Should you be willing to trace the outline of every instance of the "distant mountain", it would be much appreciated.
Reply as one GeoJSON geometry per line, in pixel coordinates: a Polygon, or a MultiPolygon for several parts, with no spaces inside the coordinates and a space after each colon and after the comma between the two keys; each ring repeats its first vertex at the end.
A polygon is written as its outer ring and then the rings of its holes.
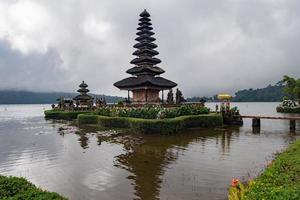
{"type": "MultiPolygon", "coordinates": [[[[40,92],[20,91],[7,90],[3,90],[1,91],[0,92],[0,104],[48,104],[57,103],[56,99],[63,96],[63,97],[72,98],[79,94],[77,93],[57,92],[40,92]]],[[[101,98],[99,97],[104,97],[107,103],[116,103],[124,98],[116,96],[99,95],[93,94],[90,94],[94,97],[101,98]]]]}
{"type": "Polygon", "coordinates": [[[281,99],[285,96],[286,96],[283,91],[284,86],[282,85],[270,85],[266,87],[259,89],[251,89],[253,88],[237,91],[235,94],[235,98],[234,96],[233,101],[238,102],[278,102],[283,100],[281,99]]]}
{"type": "MultiPolygon", "coordinates": [[[[236,92],[234,97],[233,97],[232,101],[237,102],[277,102],[282,101],[282,98],[287,95],[285,94],[284,94],[283,90],[284,86],[280,84],[275,84],[277,85],[270,85],[264,88],[256,89],[251,89],[253,88],[248,89],[240,90],[236,92]]],[[[193,97],[187,98],[188,103],[189,102],[198,102],[201,100],[199,99],[204,99],[209,102],[218,101],[215,94],[215,96],[211,97],[193,97]]]]}

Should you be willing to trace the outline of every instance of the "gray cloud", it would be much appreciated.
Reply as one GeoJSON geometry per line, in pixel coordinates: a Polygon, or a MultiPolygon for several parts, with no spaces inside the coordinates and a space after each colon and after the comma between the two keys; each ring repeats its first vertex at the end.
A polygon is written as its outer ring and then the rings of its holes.
{"type": "Polygon", "coordinates": [[[284,74],[299,76],[300,54],[300,2],[296,0],[255,0],[251,1],[241,0],[203,0],[175,1],[167,0],[163,1],[155,0],[151,1],[139,0],[122,1],[112,0],[101,1],[49,0],[42,1],[32,0],[14,1],[2,0],[0,4],[0,63],[2,88],[13,88],[52,91],[74,91],[81,80],[86,80],[92,92],[119,95],[127,95],[113,86],[113,83],[127,76],[125,71],[132,66],[128,63],[132,58],[133,47],[138,20],[138,14],[146,7],[152,16],[153,25],[157,40],[159,55],[163,62],[159,65],[167,71],[163,76],[178,83],[186,96],[201,95],[212,95],[219,92],[233,92],[238,89],[260,87],[279,81],[284,74]]]}

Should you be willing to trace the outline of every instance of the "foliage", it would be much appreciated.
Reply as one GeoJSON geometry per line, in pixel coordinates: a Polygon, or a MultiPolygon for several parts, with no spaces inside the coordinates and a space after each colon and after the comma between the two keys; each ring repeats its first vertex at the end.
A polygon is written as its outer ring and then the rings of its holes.
{"type": "Polygon", "coordinates": [[[83,115],[79,115],[77,119],[78,119],[78,124],[97,124],[98,122],[98,115],[93,115],[85,114],[81,114],[83,115]]]}
{"type": "Polygon", "coordinates": [[[300,139],[293,144],[284,152],[280,154],[258,178],[252,183],[248,187],[244,193],[242,200],[254,200],[258,199],[273,200],[296,200],[300,199],[300,139]]]}
{"type": "Polygon", "coordinates": [[[92,122],[89,124],[94,124],[98,123],[99,126],[103,128],[129,128],[138,132],[147,133],[159,133],[163,134],[174,133],[185,128],[202,127],[213,127],[222,125],[222,116],[218,114],[210,114],[194,115],[182,116],[173,118],[165,119],[146,119],[127,117],[111,117],[95,115],[88,115],[82,114],[78,116],[78,122],[84,124],[87,122],[92,122]],[[94,120],[96,116],[99,120],[94,120]]]}
{"type": "Polygon", "coordinates": [[[32,183],[28,182],[25,178],[9,177],[1,176],[0,174],[0,199],[7,200],[21,200],[25,199],[40,200],[46,200],[50,199],[55,200],[63,200],[67,198],[62,197],[56,193],[52,192],[48,192],[36,187],[32,183]]]}
{"type": "Polygon", "coordinates": [[[174,104],[174,96],[173,91],[174,90],[170,89],[167,95],[167,103],[170,104],[174,104]]]}
{"type": "Polygon", "coordinates": [[[285,84],[284,92],[291,96],[292,97],[294,98],[292,99],[298,99],[299,101],[299,105],[300,103],[300,79],[296,79],[285,75],[283,78],[282,83],[286,83],[285,84]]]}
{"type": "Polygon", "coordinates": [[[181,103],[185,102],[185,100],[181,91],[177,88],[176,91],[175,103],[177,104],[181,104],[181,103]]]}
{"type": "Polygon", "coordinates": [[[172,118],[181,116],[186,115],[191,115],[208,114],[210,110],[208,108],[204,107],[197,106],[191,105],[183,105],[179,107],[169,108],[165,108],[157,106],[147,106],[135,108],[136,107],[104,107],[97,109],[96,114],[104,116],[119,117],[125,117],[136,118],[147,119],[168,118],[172,118]]]}
{"type": "Polygon", "coordinates": [[[100,115],[107,116],[111,116],[111,112],[112,114],[111,109],[112,108],[106,107],[100,107],[102,108],[98,108],[95,112],[95,114],[100,115]]]}
{"type": "Polygon", "coordinates": [[[282,105],[280,106],[285,107],[292,108],[296,107],[296,103],[292,100],[283,100],[282,105]]]}
{"type": "MultiPolygon", "coordinates": [[[[49,104],[56,103],[56,98],[61,97],[72,98],[78,95],[78,93],[56,92],[39,92],[21,91],[7,90],[4,90],[0,91],[0,104],[49,104]]],[[[116,103],[121,100],[123,100],[123,98],[122,97],[114,96],[101,95],[91,94],[94,98],[105,98],[106,102],[109,103],[116,103]]]]}
{"type": "Polygon", "coordinates": [[[218,100],[213,98],[215,97],[204,97],[206,96],[199,97],[193,96],[195,97],[189,97],[187,98],[187,102],[200,102],[201,100],[205,100],[207,102],[211,102],[216,101],[218,100]]]}
{"type": "Polygon", "coordinates": [[[117,106],[120,107],[124,107],[124,102],[122,101],[118,101],[117,106]]]}
{"type": "Polygon", "coordinates": [[[70,120],[77,119],[78,114],[89,113],[89,111],[69,111],[53,110],[46,110],[45,112],[44,110],[45,118],[48,119],[57,119],[70,120]]]}
{"type": "Polygon", "coordinates": [[[136,108],[126,108],[118,109],[115,116],[118,117],[130,117],[134,118],[151,119],[156,119],[158,114],[162,108],[155,106],[144,106],[146,107],[136,108]]]}
{"type": "Polygon", "coordinates": [[[281,101],[284,96],[284,94],[283,90],[284,86],[280,85],[273,85],[275,86],[270,85],[265,88],[258,89],[254,89],[250,88],[250,89],[241,90],[235,93],[235,97],[233,97],[232,101],[239,102],[277,102],[281,101]]]}
{"type": "Polygon", "coordinates": [[[232,184],[229,189],[228,194],[228,200],[240,200],[244,198],[245,197],[245,193],[248,192],[249,188],[255,183],[253,180],[249,181],[247,184],[243,184],[241,181],[237,180],[237,184],[234,185],[232,184]]]}
{"type": "Polygon", "coordinates": [[[291,107],[293,108],[289,107],[285,107],[279,106],[276,108],[277,112],[284,113],[300,113],[300,109],[299,105],[298,107],[291,107]]]}

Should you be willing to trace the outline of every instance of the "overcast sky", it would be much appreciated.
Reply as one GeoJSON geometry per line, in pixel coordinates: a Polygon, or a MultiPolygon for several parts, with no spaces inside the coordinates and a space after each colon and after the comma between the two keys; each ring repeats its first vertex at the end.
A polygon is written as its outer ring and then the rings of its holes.
{"type": "Polygon", "coordinates": [[[136,30],[140,12],[145,8],[150,12],[153,25],[160,58],[163,62],[158,65],[166,71],[162,76],[177,83],[185,96],[211,95],[221,92],[233,92],[239,89],[264,87],[270,83],[275,83],[281,79],[283,75],[300,76],[300,0],[150,0],[14,0],[0,0],[0,89],[21,89],[39,91],[75,91],[82,80],[87,82],[91,91],[98,94],[127,95],[112,85],[115,82],[130,75],[124,72],[132,66],[129,62],[134,58],[132,54],[136,30]]]}

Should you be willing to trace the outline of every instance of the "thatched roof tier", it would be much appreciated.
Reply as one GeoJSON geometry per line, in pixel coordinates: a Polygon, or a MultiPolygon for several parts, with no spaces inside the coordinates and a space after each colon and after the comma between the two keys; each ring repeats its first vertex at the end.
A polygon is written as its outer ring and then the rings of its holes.
{"type": "Polygon", "coordinates": [[[85,88],[81,88],[77,90],[77,92],[82,93],[87,93],[91,90],[85,88]]]}
{"type": "Polygon", "coordinates": [[[126,71],[128,73],[134,75],[144,75],[146,74],[155,76],[153,75],[159,75],[165,72],[164,70],[159,67],[155,66],[144,66],[140,67],[136,66],[126,71]]]}
{"type": "Polygon", "coordinates": [[[146,34],[140,36],[134,39],[137,41],[142,42],[143,41],[152,42],[156,40],[155,38],[150,36],[146,34]]]}
{"type": "Polygon", "coordinates": [[[137,30],[153,30],[153,28],[149,26],[145,25],[143,25],[139,27],[138,26],[137,30]]]}
{"type": "Polygon", "coordinates": [[[118,87],[119,89],[126,90],[133,90],[138,88],[157,89],[161,90],[164,89],[170,89],[177,86],[177,84],[171,81],[161,77],[156,77],[149,75],[140,75],[142,76],[132,77],[126,78],[122,80],[115,83],[114,86],[118,87]]]}
{"type": "Polygon", "coordinates": [[[138,43],[133,46],[135,48],[140,49],[144,48],[148,48],[152,49],[157,48],[157,45],[153,43],[149,42],[140,42],[142,43],[138,43]]]}
{"type": "Polygon", "coordinates": [[[87,95],[78,95],[72,99],[77,100],[86,101],[91,100],[94,98],[92,96],[85,94],[87,95]]]}
{"type": "Polygon", "coordinates": [[[155,32],[153,32],[149,30],[143,30],[139,31],[135,34],[138,35],[142,35],[146,34],[150,36],[155,34],[153,33],[155,32]]]}
{"type": "Polygon", "coordinates": [[[140,56],[148,55],[150,56],[154,56],[159,54],[160,53],[152,49],[138,49],[140,50],[136,50],[133,54],[133,55],[140,56]]]}
{"type": "Polygon", "coordinates": [[[150,26],[153,24],[148,21],[141,21],[141,22],[137,24],[140,26],[150,26]]]}
{"type": "Polygon", "coordinates": [[[153,58],[148,56],[142,56],[134,59],[130,62],[131,64],[140,65],[144,64],[147,65],[155,65],[161,63],[161,60],[157,58],[153,58]]]}
{"type": "Polygon", "coordinates": [[[150,15],[145,8],[144,11],[138,16],[145,18],[151,17],[150,16],[150,15]]]}
{"type": "Polygon", "coordinates": [[[141,22],[150,22],[151,20],[152,19],[145,17],[143,17],[138,20],[141,22]]]}
{"type": "Polygon", "coordinates": [[[84,88],[88,87],[88,86],[83,80],[82,82],[79,86],[80,88],[84,88]]]}

